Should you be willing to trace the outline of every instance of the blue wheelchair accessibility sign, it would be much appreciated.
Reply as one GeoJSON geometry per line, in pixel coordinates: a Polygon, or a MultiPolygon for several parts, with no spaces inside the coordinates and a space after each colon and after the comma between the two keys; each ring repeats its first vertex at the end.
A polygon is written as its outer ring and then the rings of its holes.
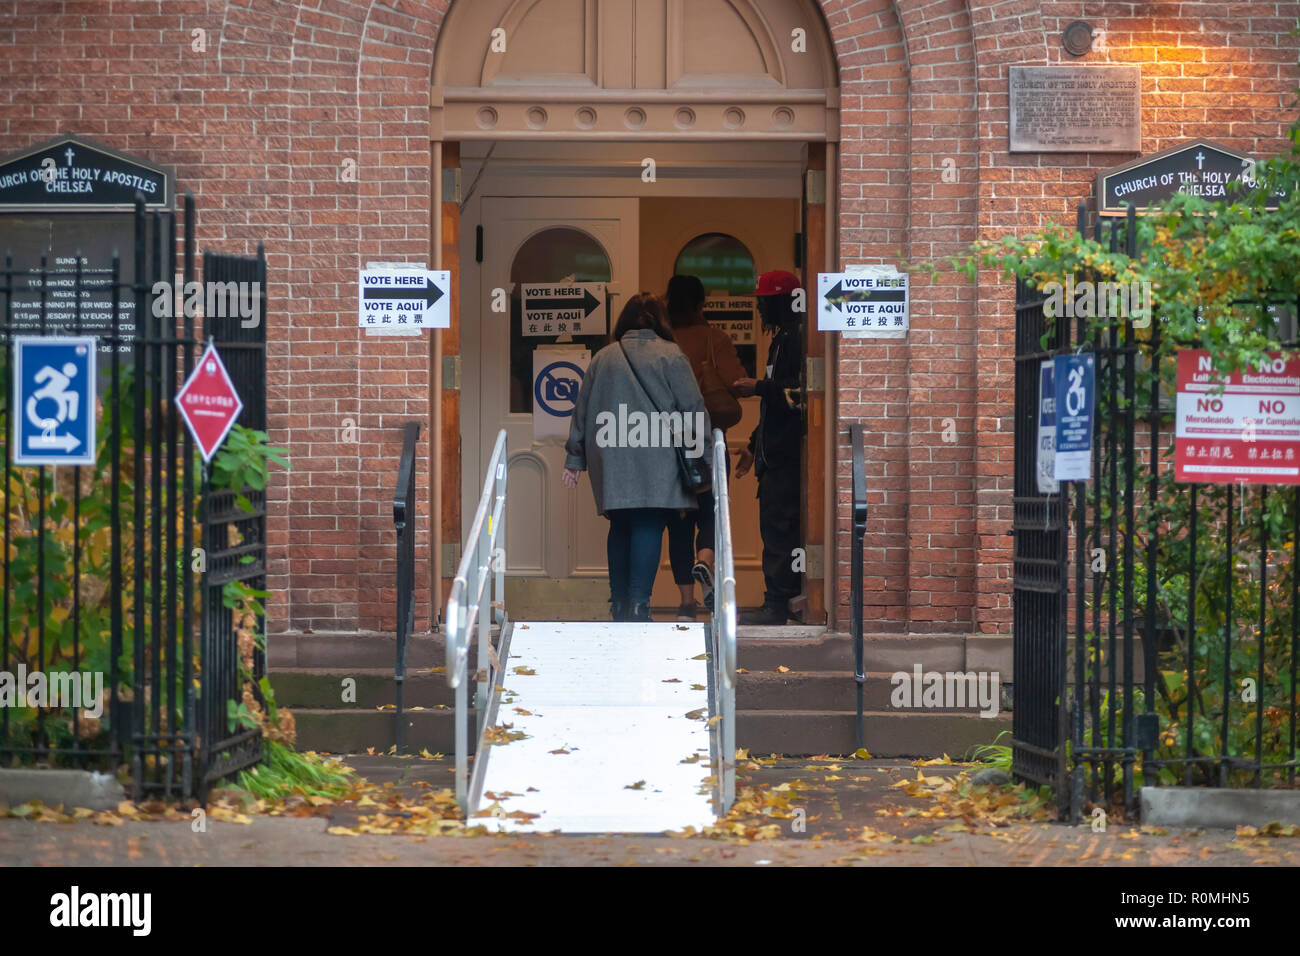
{"type": "Polygon", "coordinates": [[[12,413],[14,419],[13,462],[20,465],[94,465],[96,450],[96,341],[94,337],[51,337],[19,336],[14,338],[14,388],[12,413]]]}

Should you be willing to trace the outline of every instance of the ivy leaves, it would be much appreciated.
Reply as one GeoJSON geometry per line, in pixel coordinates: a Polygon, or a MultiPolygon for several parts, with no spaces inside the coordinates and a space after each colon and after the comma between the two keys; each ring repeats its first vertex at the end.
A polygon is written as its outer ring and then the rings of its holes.
{"type": "Polygon", "coordinates": [[[269,435],[262,431],[236,426],[230,432],[214,460],[211,481],[213,487],[235,492],[235,503],[245,512],[252,513],[254,509],[244,490],[264,491],[269,480],[270,464],[274,462],[287,470],[290,466],[284,456],[288,449],[267,444],[269,435]]]}

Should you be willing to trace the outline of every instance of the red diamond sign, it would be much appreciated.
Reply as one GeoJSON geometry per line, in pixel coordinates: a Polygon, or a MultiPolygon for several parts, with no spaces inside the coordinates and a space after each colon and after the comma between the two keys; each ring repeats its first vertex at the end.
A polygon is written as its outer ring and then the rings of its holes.
{"type": "Polygon", "coordinates": [[[215,346],[210,344],[187,380],[176,395],[175,401],[185,423],[201,452],[205,463],[209,462],[223,441],[243,409],[243,404],[215,346]]]}

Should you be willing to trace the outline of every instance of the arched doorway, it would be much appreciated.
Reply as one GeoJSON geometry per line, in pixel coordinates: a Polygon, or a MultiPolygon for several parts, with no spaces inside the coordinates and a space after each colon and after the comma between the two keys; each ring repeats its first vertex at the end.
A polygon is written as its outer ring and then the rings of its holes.
{"type": "MultiPolygon", "coordinates": [[[[576,495],[560,488],[560,443],[533,440],[532,407],[522,382],[537,348],[595,349],[599,337],[540,334],[525,327],[517,299],[523,282],[580,281],[582,251],[603,261],[610,324],[624,298],[644,288],[661,292],[685,251],[702,270],[726,270],[728,263],[707,260],[708,244],[690,246],[702,236],[726,237],[714,250],[744,248],[759,272],[777,267],[803,273],[809,287],[817,272],[834,268],[833,204],[839,103],[837,70],[822,13],[812,0],[478,0],[453,4],[439,35],[430,126],[443,209],[435,224],[435,258],[456,275],[458,325],[435,342],[434,375],[454,389],[436,388],[435,412],[444,441],[459,425],[459,456],[444,447],[433,504],[447,542],[457,541],[481,488],[483,459],[498,428],[510,431],[513,506],[509,555],[512,592],[539,618],[554,610],[570,617],[604,615],[604,523],[597,521],[585,484],[576,495]],[[539,243],[554,253],[538,258],[539,243]]],[[[829,409],[824,341],[810,332],[805,493],[801,501],[807,546],[808,621],[825,620],[824,554],[829,535],[829,409]]],[[[734,488],[737,567],[742,604],[761,599],[760,547],[752,478],[734,488]]],[[[755,325],[741,351],[760,371],[767,347],[755,325]]],[[[755,399],[743,422],[728,434],[733,448],[744,444],[758,416],[755,399]]],[[[677,604],[671,577],[661,573],[655,604],[677,604]]],[[[458,552],[446,546],[436,555],[446,576],[458,552]]]]}

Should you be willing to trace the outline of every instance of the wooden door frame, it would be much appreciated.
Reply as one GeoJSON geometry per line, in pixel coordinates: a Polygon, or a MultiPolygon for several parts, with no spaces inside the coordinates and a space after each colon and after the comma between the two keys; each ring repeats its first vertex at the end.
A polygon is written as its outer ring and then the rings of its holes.
{"type": "MultiPolygon", "coordinates": [[[[806,218],[802,278],[808,294],[806,353],[809,368],[821,370],[810,382],[808,401],[809,428],[804,459],[803,524],[808,545],[821,547],[820,578],[805,573],[808,621],[825,621],[828,630],[836,629],[838,539],[835,479],[838,446],[837,351],[835,338],[816,331],[815,299],[816,273],[837,271],[839,264],[838,193],[838,142],[815,140],[808,143],[803,205],[806,218]]],[[[430,139],[431,209],[436,204],[441,214],[433,217],[430,246],[435,267],[452,271],[452,328],[434,331],[430,345],[432,433],[440,437],[438,452],[431,450],[430,515],[439,515],[429,539],[432,553],[430,591],[435,606],[433,620],[440,622],[459,556],[463,519],[461,503],[463,384],[461,328],[460,202],[467,184],[461,182],[461,143],[430,139]]]]}

